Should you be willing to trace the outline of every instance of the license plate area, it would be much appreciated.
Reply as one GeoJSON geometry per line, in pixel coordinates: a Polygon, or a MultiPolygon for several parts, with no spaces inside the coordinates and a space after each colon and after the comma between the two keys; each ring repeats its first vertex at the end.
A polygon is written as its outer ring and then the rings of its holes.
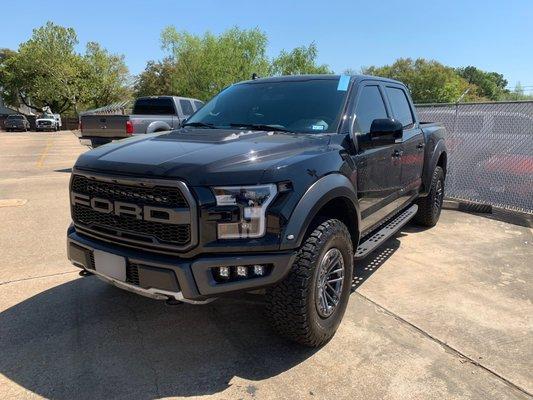
{"type": "Polygon", "coordinates": [[[95,270],[100,273],[111,278],[124,282],[126,281],[126,261],[124,257],[118,256],[113,254],[98,250],[94,250],[95,270]]]}

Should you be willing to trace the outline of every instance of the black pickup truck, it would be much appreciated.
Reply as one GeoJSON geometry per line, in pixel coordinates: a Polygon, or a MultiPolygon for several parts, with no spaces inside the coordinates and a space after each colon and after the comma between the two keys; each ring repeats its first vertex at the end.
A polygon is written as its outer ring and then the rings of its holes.
{"type": "Polygon", "coordinates": [[[68,257],[83,275],[94,275],[123,289],[170,302],[204,303],[235,292],[254,292],[265,295],[268,314],[278,333],[308,346],[321,346],[333,336],[346,309],[352,284],[354,266],[412,218],[418,223],[428,227],[437,224],[443,202],[447,155],[442,126],[419,122],[407,89],[401,82],[370,76],[309,75],[258,79],[234,84],[217,95],[177,130],[127,139],[84,153],[76,162],[69,185],[73,224],[68,229],[68,257]]]}

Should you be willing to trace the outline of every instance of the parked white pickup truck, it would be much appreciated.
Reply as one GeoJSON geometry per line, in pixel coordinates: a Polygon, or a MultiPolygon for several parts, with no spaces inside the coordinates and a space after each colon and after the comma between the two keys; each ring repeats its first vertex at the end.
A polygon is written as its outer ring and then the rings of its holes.
{"type": "Polygon", "coordinates": [[[40,117],[36,119],[36,131],[59,131],[62,126],[61,116],[58,114],[45,113],[40,116],[40,117]]]}
{"type": "Polygon", "coordinates": [[[116,115],[86,114],[81,116],[80,123],[80,143],[94,148],[112,141],[125,138],[135,134],[141,134],[167,131],[178,128],[182,123],[205,103],[196,99],[172,96],[152,96],[150,97],[140,97],[135,101],[131,115],[116,115]]]}

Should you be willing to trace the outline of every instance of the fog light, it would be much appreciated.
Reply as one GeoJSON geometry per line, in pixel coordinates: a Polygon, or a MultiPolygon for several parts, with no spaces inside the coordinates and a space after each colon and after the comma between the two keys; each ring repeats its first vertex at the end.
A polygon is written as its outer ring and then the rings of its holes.
{"type": "Polygon", "coordinates": [[[237,269],[237,276],[242,277],[246,277],[247,275],[247,267],[245,266],[238,266],[237,269]]]}
{"type": "Polygon", "coordinates": [[[230,276],[230,267],[225,266],[223,267],[219,267],[219,272],[218,270],[220,277],[226,278],[229,278],[230,276]]]}
{"type": "Polygon", "coordinates": [[[254,274],[258,276],[263,276],[265,272],[265,269],[263,265],[255,265],[253,266],[254,274]]]}

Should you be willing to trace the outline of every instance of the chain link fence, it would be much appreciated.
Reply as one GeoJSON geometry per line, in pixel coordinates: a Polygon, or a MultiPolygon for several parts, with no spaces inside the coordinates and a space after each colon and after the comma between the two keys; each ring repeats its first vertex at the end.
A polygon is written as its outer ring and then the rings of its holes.
{"type": "Polygon", "coordinates": [[[447,129],[448,169],[446,184],[446,194],[448,198],[490,205],[510,210],[533,214],[533,101],[523,102],[474,103],[442,104],[423,104],[416,107],[421,121],[441,122],[447,129]]]}

